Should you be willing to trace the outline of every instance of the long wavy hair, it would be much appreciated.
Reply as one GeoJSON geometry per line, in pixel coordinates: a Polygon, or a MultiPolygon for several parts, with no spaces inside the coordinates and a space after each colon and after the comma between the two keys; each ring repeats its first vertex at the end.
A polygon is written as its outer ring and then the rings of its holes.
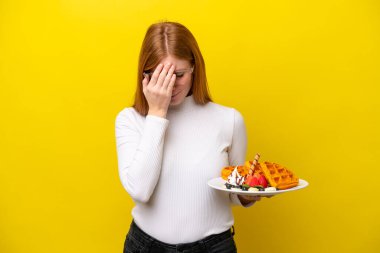
{"type": "Polygon", "coordinates": [[[149,106],[143,92],[142,82],[144,71],[153,71],[160,62],[169,55],[182,60],[187,60],[194,66],[192,84],[189,94],[192,94],[194,99],[197,104],[205,104],[212,101],[209,93],[206,75],[204,60],[195,38],[189,30],[183,25],[176,22],[163,21],[151,25],[147,30],[141,49],[139,56],[137,80],[137,87],[133,106],[137,112],[144,116],[148,115],[149,106]]]}

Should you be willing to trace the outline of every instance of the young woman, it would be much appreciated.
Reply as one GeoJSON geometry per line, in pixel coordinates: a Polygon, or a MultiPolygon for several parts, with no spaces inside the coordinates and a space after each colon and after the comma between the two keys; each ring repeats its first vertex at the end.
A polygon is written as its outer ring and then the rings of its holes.
{"type": "Polygon", "coordinates": [[[116,137],[119,173],[122,184],[135,203],[132,213],[133,219],[124,244],[124,252],[207,252],[228,253],[237,251],[234,239],[234,220],[231,208],[235,205],[249,207],[261,197],[246,197],[215,190],[207,186],[207,181],[219,176],[223,167],[243,164],[245,160],[247,141],[245,124],[241,114],[236,109],[213,103],[208,91],[204,61],[197,43],[191,32],[183,25],[173,22],[159,22],[148,27],[142,46],[139,58],[137,85],[134,105],[123,109],[116,117],[116,137]]]}

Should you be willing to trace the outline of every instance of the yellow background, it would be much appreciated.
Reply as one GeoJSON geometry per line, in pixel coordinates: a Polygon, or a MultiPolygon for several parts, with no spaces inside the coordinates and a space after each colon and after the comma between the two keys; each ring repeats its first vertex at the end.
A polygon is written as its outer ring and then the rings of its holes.
{"type": "Polygon", "coordinates": [[[191,30],[198,42],[205,59],[211,93],[215,102],[237,108],[244,116],[248,132],[248,160],[260,151],[263,160],[273,161],[285,165],[311,184],[307,189],[262,200],[249,209],[234,208],[237,245],[240,253],[262,252],[380,252],[379,163],[380,149],[379,132],[380,4],[376,0],[264,1],[152,1],[38,0],[34,1],[2,0],[0,6],[0,253],[89,252],[121,252],[125,236],[129,227],[133,202],[119,181],[114,133],[114,122],[117,112],[131,104],[135,90],[138,54],[145,31],[151,23],[161,20],[179,21],[191,30]]]}

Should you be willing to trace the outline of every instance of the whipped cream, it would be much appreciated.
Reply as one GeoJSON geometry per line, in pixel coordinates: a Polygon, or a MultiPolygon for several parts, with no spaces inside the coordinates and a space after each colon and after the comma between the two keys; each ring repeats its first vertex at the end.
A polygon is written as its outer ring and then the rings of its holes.
{"type": "Polygon", "coordinates": [[[227,183],[232,185],[234,186],[238,186],[242,185],[245,180],[245,177],[240,175],[237,169],[237,166],[236,166],[232,173],[228,176],[227,181],[227,183]]]}

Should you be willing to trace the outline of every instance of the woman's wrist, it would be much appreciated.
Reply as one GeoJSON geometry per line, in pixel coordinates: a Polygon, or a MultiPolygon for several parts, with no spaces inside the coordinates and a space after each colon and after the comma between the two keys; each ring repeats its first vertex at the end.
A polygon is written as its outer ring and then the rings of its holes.
{"type": "Polygon", "coordinates": [[[166,112],[162,111],[149,110],[148,113],[148,115],[152,115],[164,118],[166,118],[166,114],[167,114],[166,112]]]}

